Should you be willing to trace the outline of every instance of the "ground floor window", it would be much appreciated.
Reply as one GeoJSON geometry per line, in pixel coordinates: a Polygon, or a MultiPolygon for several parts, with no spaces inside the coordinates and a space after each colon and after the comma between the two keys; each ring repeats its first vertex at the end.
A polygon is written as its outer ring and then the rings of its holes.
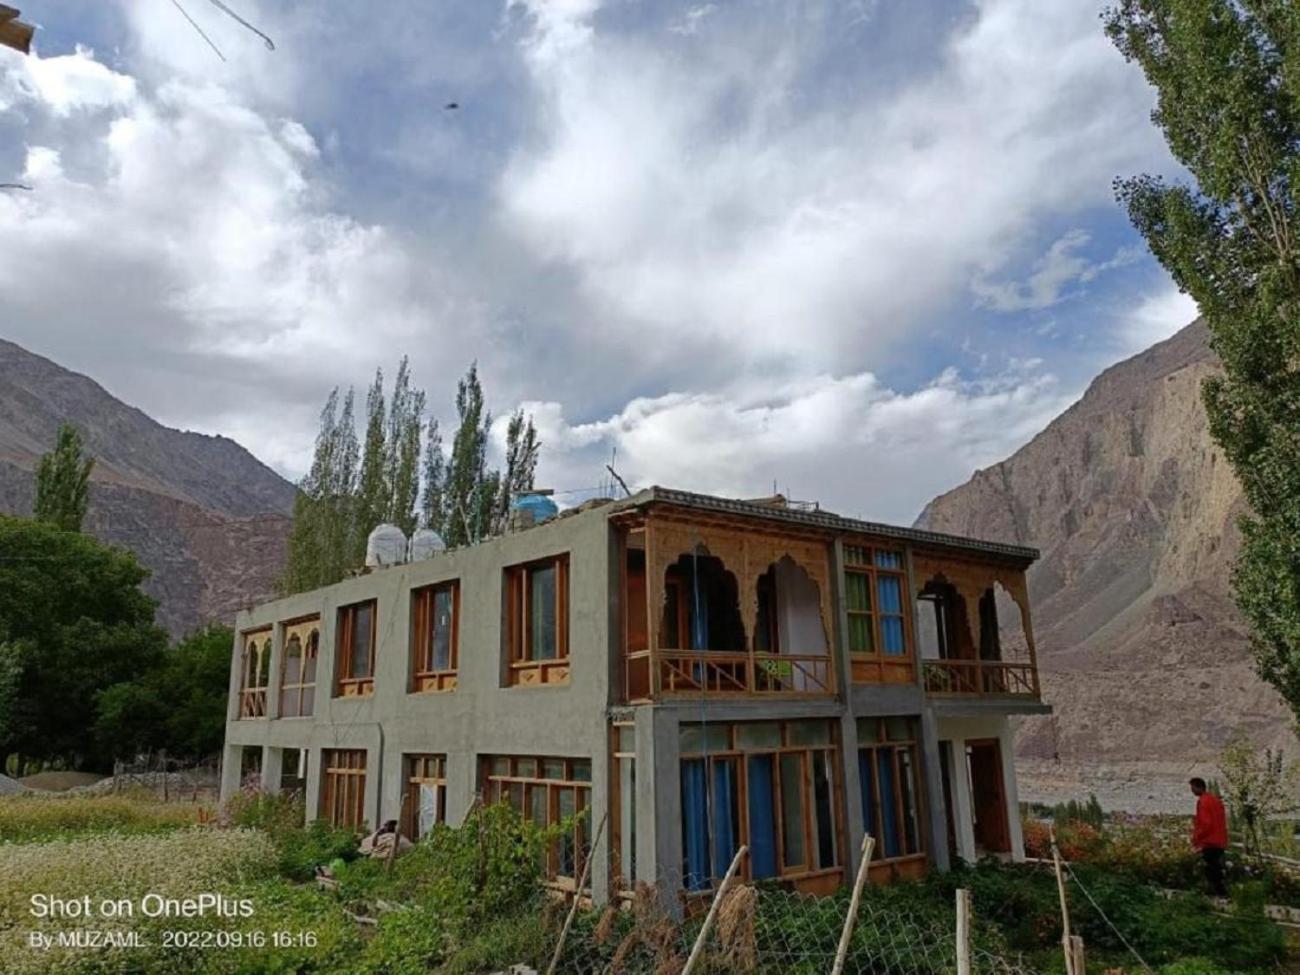
{"type": "Polygon", "coordinates": [[[743,870],[750,881],[771,878],[797,879],[841,873],[840,779],[835,724],[826,720],[684,725],[680,727],[682,823],[684,886],[689,890],[707,890],[722,878],[740,845],[748,845],[750,854],[743,870]]]}
{"type": "Polygon", "coordinates": [[[307,773],[308,753],[307,749],[287,748],[282,750],[280,757],[281,761],[280,792],[284,794],[295,794],[300,797],[305,795],[307,773]]]}
{"type": "Polygon", "coordinates": [[[435,824],[446,822],[446,756],[442,754],[408,754],[403,757],[404,779],[405,785],[402,800],[402,834],[414,841],[431,832],[435,824]]]}
{"type": "Polygon", "coordinates": [[[623,892],[632,892],[638,879],[636,863],[636,781],[635,726],[630,723],[616,723],[612,729],[611,826],[612,874],[615,890],[623,892]]]}
{"type": "Polygon", "coordinates": [[[589,817],[579,815],[589,809],[591,800],[591,760],[547,757],[489,756],[483,758],[481,766],[481,783],[484,801],[488,803],[507,802],[535,825],[545,827],[568,822],[573,825],[546,850],[544,867],[547,877],[566,887],[573,887],[589,852],[589,817]]]}
{"type": "Polygon", "coordinates": [[[925,855],[921,827],[916,720],[907,717],[859,718],[857,724],[859,775],[865,832],[877,839],[873,859],[886,860],[925,855]]]}
{"type": "Polygon", "coordinates": [[[322,754],[321,817],[336,826],[359,828],[366,822],[364,811],[367,754],[364,749],[326,749],[322,754]]]}

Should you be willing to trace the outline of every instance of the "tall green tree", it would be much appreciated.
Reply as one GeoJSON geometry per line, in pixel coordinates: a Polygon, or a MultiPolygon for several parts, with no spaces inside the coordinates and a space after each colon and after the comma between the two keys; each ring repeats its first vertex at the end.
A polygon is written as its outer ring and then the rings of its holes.
{"type": "Polygon", "coordinates": [[[61,761],[75,767],[102,767],[113,747],[93,734],[99,693],[112,685],[136,680],[160,666],[167,641],[165,633],[153,623],[156,603],[139,588],[148,575],[131,553],[104,545],[91,537],[33,520],[0,516],[0,594],[0,668],[7,672],[3,680],[12,685],[4,721],[0,721],[0,756],[18,755],[20,760],[61,761]]]}
{"type": "Polygon", "coordinates": [[[354,394],[350,389],[341,401],[338,388],[331,392],[323,409],[311,468],[300,484],[295,498],[293,526],[290,537],[285,571],[280,584],[285,593],[305,591],[339,581],[354,564],[354,531],[358,453],[354,413],[354,394]]]}
{"type": "Polygon", "coordinates": [[[1117,195],[1158,259],[1199,305],[1224,371],[1202,389],[1211,432],[1238,476],[1251,510],[1242,520],[1243,548],[1232,579],[1236,599],[1250,622],[1259,673],[1282,693],[1300,718],[1300,225],[1296,224],[1300,189],[1300,5],[1284,0],[1124,0],[1104,13],[1105,30],[1126,58],[1139,64],[1159,97],[1153,120],[1194,182],[1173,184],[1149,174],[1117,181],[1117,195]]]}
{"type": "Polygon", "coordinates": [[[457,546],[477,542],[488,535],[493,510],[496,503],[498,478],[487,468],[487,448],[492,415],[486,408],[475,362],[458,384],[456,402],[458,422],[444,476],[444,523],[440,531],[448,545],[457,546]]]}
{"type": "Polygon", "coordinates": [[[366,424],[363,442],[360,476],[358,484],[353,531],[353,563],[359,565],[363,563],[368,535],[373,528],[387,520],[391,501],[391,486],[388,475],[388,445],[382,370],[376,370],[375,378],[367,393],[366,404],[366,424]]]}
{"type": "Polygon", "coordinates": [[[521,408],[512,414],[507,426],[505,468],[499,479],[494,520],[494,531],[499,533],[505,530],[511,504],[516,497],[534,487],[535,472],[540,452],[540,444],[531,416],[526,416],[521,408]]]}
{"type": "Polygon", "coordinates": [[[59,429],[55,448],[40,459],[36,473],[36,495],[34,513],[37,520],[45,522],[65,531],[80,531],[86,514],[89,494],[89,480],[95,461],[84,454],[82,437],[76,428],[69,424],[62,424],[59,429]]]}
{"type": "Polygon", "coordinates": [[[446,460],[442,448],[442,441],[439,423],[436,418],[431,418],[427,426],[425,451],[422,466],[421,521],[423,526],[435,529],[441,533],[445,532],[446,516],[445,487],[446,460]]]}
{"type": "Polygon", "coordinates": [[[409,359],[404,356],[399,365],[390,402],[386,450],[386,468],[389,496],[384,519],[399,526],[409,536],[415,529],[417,522],[416,504],[420,494],[421,456],[421,438],[425,405],[425,393],[410,386],[409,359]]]}

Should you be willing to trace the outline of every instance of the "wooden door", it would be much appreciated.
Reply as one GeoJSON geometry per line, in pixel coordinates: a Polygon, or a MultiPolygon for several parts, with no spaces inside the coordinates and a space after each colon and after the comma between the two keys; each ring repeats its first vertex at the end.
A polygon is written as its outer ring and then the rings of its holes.
{"type": "Polygon", "coordinates": [[[967,741],[966,752],[970,777],[974,835],[977,854],[982,855],[992,853],[1010,853],[1010,843],[1007,807],[999,740],[995,739],[967,741]]]}

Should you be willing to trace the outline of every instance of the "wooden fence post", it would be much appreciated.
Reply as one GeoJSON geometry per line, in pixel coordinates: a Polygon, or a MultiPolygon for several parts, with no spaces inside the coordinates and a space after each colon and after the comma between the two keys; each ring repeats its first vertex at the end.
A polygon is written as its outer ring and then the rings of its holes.
{"type": "Polygon", "coordinates": [[[1063,924],[1062,944],[1064,956],[1066,975],[1084,975],[1075,970],[1074,963],[1070,921],[1066,891],[1060,855],[1056,840],[1054,825],[1050,830],[1050,840],[1063,924]]]}
{"type": "Polygon", "coordinates": [[[574,894],[573,901],[559,937],[556,947],[545,975],[553,975],[560,959],[565,941],[577,912],[592,860],[594,859],[608,816],[607,812],[602,818],[592,842],[590,854],[586,858],[574,894]]]}
{"type": "Polygon", "coordinates": [[[956,891],[956,953],[957,975],[971,975],[970,931],[971,919],[971,893],[969,889],[962,888],[956,891]]]}
{"type": "Polygon", "coordinates": [[[680,975],[689,975],[703,951],[703,948],[723,898],[729,888],[743,857],[748,853],[748,846],[742,845],[737,851],[718,889],[685,965],[680,975]]]}
{"type": "Polygon", "coordinates": [[[864,835],[861,850],[861,861],[856,875],[850,903],[842,931],[833,968],[832,975],[841,975],[846,961],[852,934],[857,918],[862,890],[867,878],[875,841],[871,835],[864,835]]]}

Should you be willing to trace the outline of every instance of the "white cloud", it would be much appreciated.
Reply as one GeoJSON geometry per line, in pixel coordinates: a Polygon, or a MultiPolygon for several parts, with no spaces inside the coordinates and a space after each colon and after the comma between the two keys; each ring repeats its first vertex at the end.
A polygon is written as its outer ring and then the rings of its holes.
{"type": "Polygon", "coordinates": [[[975,17],[946,44],[938,69],[876,96],[865,87],[851,100],[817,104],[793,96],[800,66],[818,54],[797,30],[773,47],[772,33],[728,33],[686,48],[595,29],[593,18],[538,16],[524,50],[547,123],[537,140],[517,152],[501,186],[507,224],[541,255],[571,267],[610,326],[697,341],[710,337],[740,360],[782,357],[808,371],[841,364],[847,354],[861,367],[950,303],[975,274],[1014,253],[1037,219],[1110,202],[1110,178],[1164,156],[1146,118],[1151,98],[1139,79],[1121,67],[1090,3],[981,0],[975,17]]]}
{"type": "Polygon", "coordinates": [[[397,350],[432,337],[448,300],[438,293],[438,269],[420,265],[389,229],[360,223],[324,204],[310,168],[318,156],[315,141],[299,122],[270,119],[243,104],[226,87],[175,80],[146,91],[80,52],[75,56],[23,60],[0,80],[0,93],[34,116],[64,114],[73,107],[96,112],[97,127],[50,133],[59,144],[29,146],[24,178],[37,188],[22,198],[0,197],[0,288],[24,313],[44,319],[42,351],[59,348],[61,362],[90,370],[121,356],[131,357],[118,395],[147,403],[153,358],[212,364],[199,383],[223,381],[220,395],[244,404],[244,421],[231,416],[230,404],[175,395],[165,407],[150,406],[163,420],[211,430],[219,414],[270,462],[300,471],[311,448],[312,409],[301,411],[300,388],[309,382],[315,402],[335,383],[361,381],[376,362],[397,358],[397,350]],[[270,417],[287,410],[303,417],[293,450],[270,417]],[[71,152],[83,159],[79,173],[70,176],[60,159],[71,152]]]}
{"type": "Polygon", "coordinates": [[[1032,272],[1025,282],[1008,281],[996,282],[982,275],[976,277],[972,283],[972,291],[980,304],[1000,312],[1012,312],[1047,308],[1067,298],[1081,295],[1081,290],[1067,291],[1070,286],[1092,282],[1107,271],[1133,263],[1141,258],[1143,251],[1133,246],[1122,247],[1106,262],[1094,262],[1080,253],[1090,242],[1090,235],[1084,230],[1077,228],[1069,231],[1055,241],[1035,264],[1032,272]]]}
{"type": "Polygon", "coordinates": [[[677,393],[635,399],[615,415],[589,423],[569,424],[559,402],[528,403],[543,445],[541,478],[561,490],[597,484],[604,462],[616,448],[620,472],[634,489],[654,484],[733,496],[755,496],[769,492],[773,482],[794,498],[819,501],[832,510],[898,522],[910,521],[929,498],[1017,449],[1074,398],[1074,391],[1062,392],[1053,376],[1016,372],[981,382],[966,381],[949,369],[925,387],[907,395],[890,389],[869,372],[843,376],[820,375],[774,388],[747,382],[717,393],[677,393]]]}
{"type": "Polygon", "coordinates": [[[1192,296],[1179,291],[1173,283],[1167,283],[1163,288],[1150,292],[1141,298],[1137,305],[1122,315],[1115,336],[1116,351],[1121,356],[1133,355],[1169,337],[1193,321],[1200,313],[1192,296]]]}
{"type": "Polygon", "coordinates": [[[67,117],[75,111],[126,105],[136,97],[136,85],[132,78],[115,72],[96,60],[90,49],[78,45],[76,54],[46,59],[32,56],[19,60],[5,72],[3,87],[20,89],[2,97],[6,103],[12,104],[17,94],[25,94],[40,101],[55,117],[67,117]]]}

